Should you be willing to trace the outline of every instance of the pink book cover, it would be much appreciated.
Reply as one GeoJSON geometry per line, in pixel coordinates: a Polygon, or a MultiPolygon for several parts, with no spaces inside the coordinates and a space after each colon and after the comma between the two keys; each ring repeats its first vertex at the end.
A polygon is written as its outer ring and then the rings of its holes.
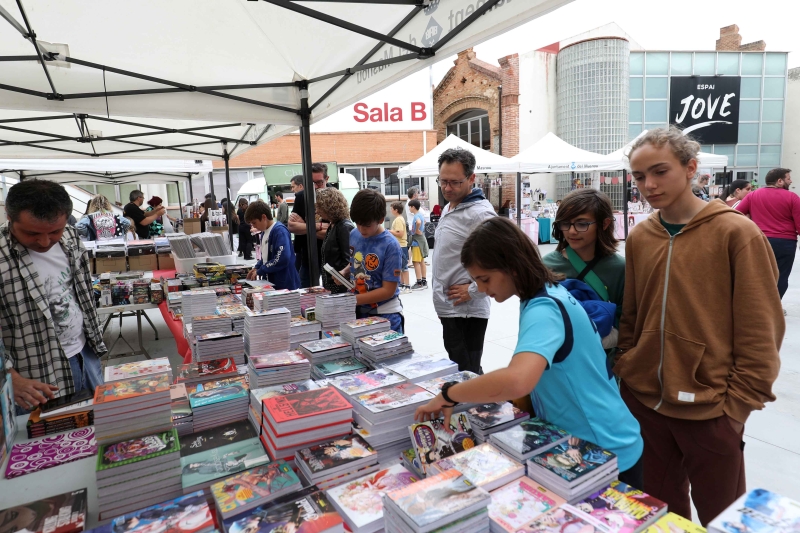
{"type": "Polygon", "coordinates": [[[93,426],[90,426],[28,442],[15,444],[11,449],[5,475],[8,479],[43,470],[81,459],[95,456],[98,450],[93,426]]]}

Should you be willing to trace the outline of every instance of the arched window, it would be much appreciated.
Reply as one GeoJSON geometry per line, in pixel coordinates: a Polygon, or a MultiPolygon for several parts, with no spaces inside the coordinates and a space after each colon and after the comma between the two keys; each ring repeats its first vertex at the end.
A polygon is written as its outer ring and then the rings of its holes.
{"type": "Polygon", "coordinates": [[[473,109],[464,112],[456,116],[447,126],[447,135],[453,134],[475,146],[487,150],[491,150],[491,136],[490,132],[488,112],[480,109],[473,109]]]}

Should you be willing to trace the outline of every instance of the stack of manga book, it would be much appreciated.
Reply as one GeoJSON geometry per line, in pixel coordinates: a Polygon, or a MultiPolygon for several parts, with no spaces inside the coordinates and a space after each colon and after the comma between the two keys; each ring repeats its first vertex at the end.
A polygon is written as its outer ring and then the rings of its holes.
{"type": "Polygon", "coordinates": [[[211,485],[210,490],[220,517],[224,519],[240,514],[260,505],[263,505],[283,495],[297,490],[301,488],[300,480],[288,464],[283,461],[276,461],[240,473],[211,485]]]}
{"type": "Polygon", "coordinates": [[[413,348],[406,335],[391,330],[390,330],[359,338],[356,343],[356,348],[364,360],[374,367],[384,361],[397,357],[406,356],[414,353],[413,348]]]}
{"type": "Polygon", "coordinates": [[[721,514],[708,524],[708,533],[746,533],[750,532],[777,533],[788,533],[797,531],[800,526],[800,503],[796,501],[764,489],[757,488],[749,491],[738,499],[721,514]]]}
{"type": "MultiPolygon", "coordinates": [[[[244,321],[248,308],[239,301],[239,303],[226,304],[222,305],[218,305],[217,309],[219,314],[230,318],[231,324],[231,330],[235,332],[242,333],[244,332],[244,321]]],[[[238,301],[238,297],[234,296],[238,301]]]]}
{"type": "Polygon", "coordinates": [[[92,533],[132,533],[146,531],[164,533],[210,533],[216,530],[211,510],[202,491],[197,491],[189,494],[165,501],[118,516],[106,524],[88,531],[92,533]]]}
{"type": "Polygon", "coordinates": [[[522,477],[491,492],[491,502],[488,509],[491,522],[491,533],[516,533],[520,531],[526,531],[525,527],[540,515],[565,503],[565,500],[528,477],[522,477]]]}
{"type": "Polygon", "coordinates": [[[168,374],[168,380],[172,383],[172,367],[167,357],[156,359],[111,365],[105,366],[104,377],[105,383],[127,379],[164,374],[168,374]]]}
{"type": "Polygon", "coordinates": [[[291,312],[285,308],[279,308],[268,311],[248,311],[245,317],[244,335],[245,343],[245,352],[248,356],[288,351],[290,346],[290,328],[291,312]]]}
{"type": "Polygon", "coordinates": [[[577,509],[614,533],[640,533],[655,523],[667,513],[667,504],[638,489],[619,481],[613,481],[573,506],[577,509]]]}
{"type": "Polygon", "coordinates": [[[311,372],[314,379],[319,380],[327,380],[352,374],[362,373],[368,369],[360,360],[355,357],[346,357],[346,358],[325,362],[315,364],[312,368],[311,372]]]}
{"type": "MultiPolygon", "coordinates": [[[[452,382],[460,383],[477,377],[477,374],[470,371],[460,371],[455,373],[418,382],[416,384],[435,395],[438,395],[445,383],[452,382]]],[[[457,404],[453,411],[457,413],[467,411],[476,404],[465,402],[457,404]]]]}
{"type": "Polygon", "coordinates": [[[353,348],[351,344],[345,341],[339,336],[325,338],[300,344],[299,349],[314,365],[346,358],[354,355],[353,348]]]}
{"type": "Polygon", "coordinates": [[[290,334],[290,349],[294,350],[298,348],[301,343],[317,340],[321,337],[322,326],[320,322],[316,320],[309,320],[302,316],[291,317],[290,334]]]}
{"type": "Polygon", "coordinates": [[[271,397],[262,401],[263,407],[261,439],[273,459],[293,460],[296,452],[303,448],[326,442],[350,434],[352,429],[352,406],[334,387],[324,387],[293,394],[271,397]]]}
{"type": "Polygon", "coordinates": [[[412,357],[398,362],[387,362],[381,366],[389,369],[405,378],[408,382],[413,383],[429,380],[458,372],[458,365],[445,357],[437,356],[425,356],[414,353],[412,357]]]}
{"type": "Polygon", "coordinates": [[[316,319],[322,323],[323,329],[339,329],[341,324],[356,321],[356,296],[352,293],[342,293],[327,295],[317,296],[315,302],[316,319]]]}
{"type": "Polygon", "coordinates": [[[193,415],[185,384],[179,384],[174,384],[170,386],[171,402],[171,408],[173,427],[178,431],[178,435],[181,436],[194,432],[193,423],[193,415]]]}
{"type": "Polygon", "coordinates": [[[221,521],[224,532],[232,533],[344,533],[344,522],[324,493],[313,486],[305,489],[282,496],[269,503],[258,506],[248,511],[221,521]]]}
{"type": "Polygon", "coordinates": [[[167,374],[156,375],[118,381],[98,386],[95,390],[93,409],[96,437],[98,444],[121,441],[160,431],[172,430],[172,420],[170,386],[167,374]]]}
{"type": "Polygon", "coordinates": [[[313,307],[315,306],[317,296],[321,296],[330,295],[330,291],[321,286],[315,286],[317,287],[302,288],[297,291],[300,295],[300,304],[301,310],[313,307]]]}
{"type": "Polygon", "coordinates": [[[405,487],[420,479],[401,465],[394,465],[344,483],[333,488],[327,490],[328,497],[336,509],[343,518],[352,533],[376,533],[384,528],[383,506],[382,497],[386,492],[405,487]]]}
{"type": "Polygon", "coordinates": [[[180,448],[177,431],[172,429],[112,444],[101,445],[98,451],[96,467],[98,503],[101,520],[114,517],[150,505],[182,495],[181,479],[180,448]]]}
{"type": "Polygon", "coordinates": [[[229,331],[225,333],[212,333],[194,336],[195,342],[192,346],[192,362],[201,362],[229,358],[233,360],[236,364],[243,365],[245,349],[244,340],[244,336],[240,333],[229,331]]]}
{"type": "Polygon", "coordinates": [[[504,485],[525,475],[525,466],[511,459],[489,443],[485,443],[477,446],[468,448],[461,452],[449,457],[443,458],[427,466],[427,472],[436,474],[451,469],[455,469],[462,473],[468,480],[488,491],[492,491],[504,485]]]}
{"type": "MultiPolygon", "coordinates": [[[[291,316],[296,316],[301,314],[300,304],[301,294],[297,291],[283,289],[281,290],[274,290],[261,293],[261,311],[268,311],[283,308],[288,309],[291,316]]],[[[256,306],[259,304],[256,300],[256,306]]]]}
{"type": "Polygon", "coordinates": [[[470,420],[478,442],[486,442],[492,434],[504,431],[514,426],[521,424],[530,418],[529,413],[520,410],[509,402],[498,402],[500,403],[485,404],[472,407],[467,410],[467,415],[470,420]]]}
{"type": "Polygon", "coordinates": [[[604,449],[593,443],[571,436],[568,441],[551,447],[531,457],[527,462],[528,476],[544,485],[571,503],[577,502],[616,479],[619,473],[616,454],[604,449]]]}
{"type": "Polygon", "coordinates": [[[409,430],[415,455],[419,460],[422,474],[426,475],[430,473],[432,464],[442,459],[456,455],[475,446],[475,438],[467,417],[463,413],[451,415],[448,425],[444,419],[436,419],[429,421],[410,424],[409,430]]]}
{"type": "Polygon", "coordinates": [[[230,377],[236,377],[238,374],[237,364],[231,359],[227,358],[201,362],[191,363],[180,366],[175,382],[184,384],[188,387],[202,382],[222,379],[230,377]]]}
{"type": "Polygon", "coordinates": [[[258,388],[285,383],[307,380],[311,375],[311,364],[301,351],[286,351],[262,355],[250,355],[247,366],[250,386],[254,388],[258,388]]]}
{"type": "Polygon", "coordinates": [[[232,331],[232,324],[229,316],[221,314],[211,314],[209,315],[196,316],[191,318],[192,335],[197,336],[214,333],[227,333],[232,331]]]}
{"type": "Polygon", "coordinates": [[[257,437],[257,431],[246,421],[240,420],[235,422],[206,430],[193,433],[184,437],[180,438],[180,456],[184,457],[230,444],[257,437]]]}
{"type": "Polygon", "coordinates": [[[570,436],[568,432],[546,421],[536,418],[531,418],[506,430],[491,434],[489,441],[505,453],[519,462],[525,462],[531,457],[550,447],[567,441],[570,436]]]}
{"type": "Polygon", "coordinates": [[[181,483],[185,494],[209,487],[213,484],[241,472],[269,463],[270,459],[257,437],[253,437],[248,439],[238,440],[216,447],[195,449],[193,453],[181,457],[181,483]]]}
{"type": "Polygon", "coordinates": [[[199,431],[238,420],[246,420],[249,407],[249,388],[244,377],[237,377],[201,383],[186,389],[193,416],[193,431],[199,431]]]}
{"type": "Polygon", "coordinates": [[[328,384],[334,386],[348,396],[355,396],[373,390],[405,381],[403,378],[387,369],[379,369],[361,373],[350,374],[338,377],[334,377],[328,380],[328,384]]]}
{"type": "Polygon", "coordinates": [[[374,316],[355,320],[353,321],[342,323],[340,327],[341,337],[346,341],[356,346],[356,342],[359,338],[377,334],[391,330],[391,325],[388,319],[378,316],[374,316]]]}
{"type": "Polygon", "coordinates": [[[448,533],[460,533],[469,531],[471,533],[489,533],[490,522],[487,508],[491,500],[489,493],[472,483],[456,470],[449,470],[401,488],[388,492],[383,497],[385,533],[427,533],[444,527],[448,533]]]}
{"type": "Polygon", "coordinates": [[[309,379],[292,383],[288,383],[253,389],[251,386],[250,395],[250,408],[248,414],[248,419],[259,434],[261,430],[261,422],[263,414],[263,400],[276,396],[281,396],[320,388],[319,385],[312,380],[309,379]]]}
{"type": "Polygon", "coordinates": [[[298,467],[300,473],[308,485],[316,485],[321,489],[326,489],[339,485],[353,479],[375,471],[379,468],[377,453],[360,437],[356,435],[348,435],[326,443],[298,450],[295,455],[295,463],[298,467]]]}
{"type": "Polygon", "coordinates": [[[44,498],[37,501],[0,510],[0,521],[3,533],[15,533],[19,532],[32,533],[80,533],[84,530],[88,506],[87,488],[83,488],[62,494],[44,498]]]}
{"type": "Polygon", "coordinates": [[[216,291],[207,289],[197,289],[181,292],[181,304],[184,323],[191,323],[194,316],[211,316],[215,314],[216,308],[216,291]]]}

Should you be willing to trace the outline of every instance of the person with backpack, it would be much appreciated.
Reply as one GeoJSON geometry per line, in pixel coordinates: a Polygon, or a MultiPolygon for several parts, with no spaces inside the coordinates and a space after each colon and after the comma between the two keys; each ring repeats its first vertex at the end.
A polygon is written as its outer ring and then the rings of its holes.
{"type": "Polygon", "coordinates": [[[481,292],[501,303],[516,295],[520,298],[520,312],[518,342],[509,366],[461,383],[446,383],[438,396],[415,412],[416,420],[429,420],[443,415],[448,419],[457,403],[494,403],[529,395],[537,416],[562,428],[575,437],[592,442],[617,454],[621,481],[635,487],[641,487],[643,476],[641,457],[643,446],[639,425],[622,400],[602,346],[600,335],[582,306],[555,279],[554,275],[544,264],[532,240],[509,219],[494,217],[480,223],[465,240],[460,259],[481,292]]]}
{"type": "MultiPolygon", "coordinates": [[[[333,187],[316,190],[315,210],[319,217],[330,222],[325,234],[321,250],[321,261],[323,265],[329,264],[339,272],[350,264],[351,255],[350,246],[350,233],[356,226],[350,221],[347,200],[339,190],[333,187]]],[[[321,273],[323,286],[333,294],[343,293],[348,290],[343,286],[336,284],[328,272],[322,269],[321,273]]]]}

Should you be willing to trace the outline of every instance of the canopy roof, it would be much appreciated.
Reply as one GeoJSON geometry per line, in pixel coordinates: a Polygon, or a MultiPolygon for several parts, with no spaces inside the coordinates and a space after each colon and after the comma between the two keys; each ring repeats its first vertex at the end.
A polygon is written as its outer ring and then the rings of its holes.
{"type": "Polygon", "coordinates": [[[451,134],[441,143],[429,152],[410,164],[400,168],[397,174],[398,178],[434,176],[439,175],[438,159],[442,152],[451,148],[460,148],[472,152],[476,159],[475,173],[481,174],[498,173],[517,173],[517,164],[510,159],[479,148],[451,134]]]}
{"type": "Polygon", "coordinates": [[[576,147],[563,140],[553,133],[549,131],[543,138],[526,150],[515,156],[511,159],[519,164],[519,173],[532,173],[610,171],[621,169],[619,162],[602,155],[587,151],[576,147]]]}
{"type": "MultiPolygon", "coordinates": [[[[619,165],[614,168],[630,171],[630,162],[627,156],[634,143],[641,137],[646,134],[648,130],[644,131],[623,147],[616,151],[611,153],[604,157],[609,159],[613,163],[619,165]]],[[[698,157],[698,168],[722,168],[728,166],[728,157],[724,155],[699,152],[698,157]]]]}
{"type": "Polygon", "coordinates": [[[0,119],[0,157],[127,157],[164,158],[187,157],[173,150],[204,152],[203,159],[223,159],[241,139],[238,151],[295,130],[306,116],[311,124],[424,67],[557,8],[571,0],[353,0],[347,1],[222,0],[0,0],[0,62],[3,74],[0,83],[0,109],[23,110],[40,115],[4,114],[0,119]],[[8,119],[42,117],[42,113],[55,119],[22,123],[8,119]],[[102,131],[90,144],[90,130],[102,131]]]}
{"type": "Polygon", "coordinates": [[[134,160],[112,159],[106,160],[90,159],[41,159],[35,160],[13,159],[5,160],[0,158],[0,174],[12,174],[19,178],[40,178],[63,183],[90,183],[113,184],[138,183],[171,183],[189,181],[193,174],[206,173],[213,171],[210,161],[160,160],[134,160]]]}

